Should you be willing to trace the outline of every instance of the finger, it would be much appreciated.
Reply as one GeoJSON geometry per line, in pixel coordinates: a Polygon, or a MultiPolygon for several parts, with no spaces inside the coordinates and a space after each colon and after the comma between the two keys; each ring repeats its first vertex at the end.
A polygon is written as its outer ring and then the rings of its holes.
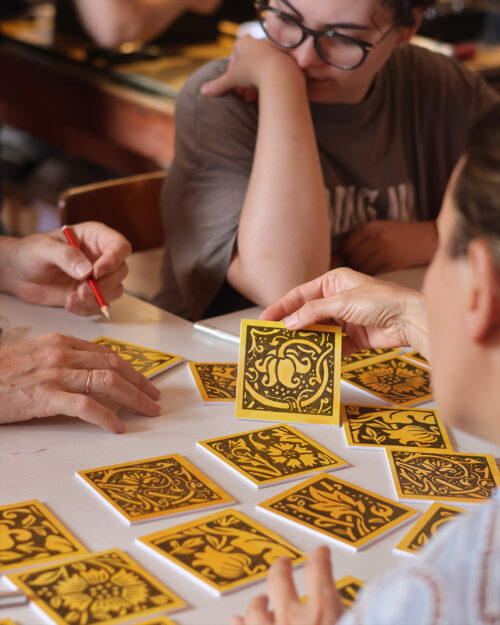
{"type": "MultiPolygon", "coordinates": [[[[129,272],[128,265],[124,262],[110,274],[97,280],[98,285],[105,298],[109,299],[112,293],[118,285],[120,285],[127,276],[129,272]]],[[[89,284],[86,282],[79,285],[77,291],[79,296],[82,301],[86,301],[91,297],[95,297],[92,289],[89,284]]]]}
{"type": "Polygon", "coordinates": [[[300,309],[308,300],[320,298],[322,294],[322,284],[323,276],[302,285],[296,287],[290,291],[284,296],[276,302],[267,307],[260,315],[260,319],[269,320],[280,320],[300,309]]]}
{"type": "Polygon", "coordinates": [[[205,97],[216,97],[224,94],[232,90],[236,86],[231,79],[227,72],[219,77],[204,84],[200,89],[200,93],[205,97]]]}
{"type": "Polygon", "coordinates": [[[101,223],[95,222],[85,222],[72,227],[77,238],[80,243],[80,247],[89,259],[93,261],[94,269],[93,275],[97,279],[101,278],[117,269],[122,264],[132,251],[130,243],[119,233],[101,223]]]}
{"type": "Polygon", "coordinates": [[[82,250],[70,246],[58,237],[65,236],[59,231],[49,236],[33,239],[33,244],[32,251],[40,264],[51,265],[55,266],[72,278],[76,280],[81,280],[89,276],[93,270],[93,266],[82,250]]]}
{"type": "Polygon", "coordinates": [[[374,222],[369,223],[361,226],[350,232],[345,239],[342,246],[342,255],[349,256],[355,254],[356,250],[364,247],[370,239],[370,231],[374,222]]]}
{"type": "Polygon", "coordinates": [[[246,612],[244,621],[245,625],[274,625],[275,621],[272,613],[268,609],[268,597],[265,595],[259,595],[252,600],[249,605],[246,612]]]}
{"type": "Polygon", "coordinates": [[[336,622],[343,610],[339,595],[336,589],[331,566],[330,551],[325,545],[316,549],[309,555],[305,570],[305,576],[308,599],[308,610],[313,617],[314,622],[320,625],[329,625],[336,622]]]}
{"type": "Polygon", "coordinates": [[[274,562],[269,571],[267,581],[269,596],[276,615],[276,621],[279,623],[286,623],[288,614],[295,608],[299,600],[292,575],[292,566],[290,558],[279,558],[274,562]]]}
{"type": "MultiPolygon", "coordinates": [[[[65,307],[68,312],[82,316],[90,316],[100,314],[101,310],[98,302],[94,294],[86,296],[86,299],[82,301],[77,291],[74,291],[66,296],[65,307]]],[[[124,293],[124,287],[120,284],[110,293],[103,295],[108,303],[117,299],[124,293]]]]}
{"type": "Polygon", "coordinates": [[[318,323],[331,324],[335,321],[335,324],[343,325],[343,311],[339,304],[338,296],[331,296],[333,297],[307,301],[304,305],[291,315],[285,319],[284,324],[287,329],[294,330],[301,329],[309,325],[318,323]]]}
{"type": "Polygon", "coordinates": [[[104,429],[117,434],[126,432],[126,428],[122,421],[118,418],[116,414],[89,396],[75,394],[63,391],[55,391],[51,390],[46,406],[46,416],[55,416],[60,414],[72,417],[76,417],[88,422],[98,425],[104,429]]]}

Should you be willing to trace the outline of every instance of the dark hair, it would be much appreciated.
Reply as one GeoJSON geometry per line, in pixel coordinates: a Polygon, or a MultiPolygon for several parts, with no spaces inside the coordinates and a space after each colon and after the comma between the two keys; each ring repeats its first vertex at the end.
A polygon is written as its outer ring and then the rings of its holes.
{"type": "Polygon", "coordinates": [[[483,116],[471,131],[464,155],[465,161],[456,181],[454,191],[454,200],[457,212],[457,221],[451,242],[450,252],[453,258],[466,254],[470,241],[476,238],[482,238],[487,242],[496,264],[500,271],[500,102],[483,116]]]}
{"type": "Polygon", "coordinates": [[[411,27],[415,25],[415,19],[412,11],[415,9],[428,9],[436,4],[436,0],[386,0],[393,10],[395,14],[395,22],[398,26],[411,27]]]}

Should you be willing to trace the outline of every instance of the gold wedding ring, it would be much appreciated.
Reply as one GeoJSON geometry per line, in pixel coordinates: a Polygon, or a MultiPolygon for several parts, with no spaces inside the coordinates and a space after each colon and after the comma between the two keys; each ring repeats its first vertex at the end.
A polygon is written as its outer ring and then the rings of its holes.
{"type": "Polygon", "coordinates": [[[93,375],[93,370],[90,370],[89,369],[84,392],[85,396],[86,395],[90,394],[91,390],[93,375]]]}

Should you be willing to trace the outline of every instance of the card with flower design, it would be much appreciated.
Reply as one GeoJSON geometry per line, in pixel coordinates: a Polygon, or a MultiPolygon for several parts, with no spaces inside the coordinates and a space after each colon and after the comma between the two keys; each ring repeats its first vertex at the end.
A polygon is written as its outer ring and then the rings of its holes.
{"type": "Polygon", "coordinates": [[[336,588],[340,595],[344,607],[349,608],[355,602],[360,591],[365,585],[361,580],[349,575],[337,580],[335,584],[336,588]]]}
{"type": "Polygon", "coordinates": [[[9,579],[33,601],[42,612],[58,625],[112,625],[128,622],[132,619],[160,614],[185,607],[185,602],[153,577],[135,561],[119,549],[113,549],[70,560],[61,564],[39,567],[26,572],[9,575],[9,579]]]}
{"type": "Polygon", "coordinates": [[[219,595],[238,589],[265,577],[272,563],[278,558],[283,556],[291,558],[294,565],[305,562],[306,556],[283,538],[251,518],[234,509],[230,509],[207,516],[137,539],[141,543],[189,574],[219,595]]]}
{"type": "Polygon", "coordinates": [[[248,419],[339,425],[340,369],[342,328],[330,326],[311,326],[305,330],[293,331],[285,329],[283,323],[254,320],[242,320],[236,403],[236,417],[248,419]]]}
{"type": "Polygon", "coordinates": [[[28,501],[0,506],[0,573],[35,564],[48,562],[81,554],[88,553],[87,549],[80,543],[42,503],[36,500],[28,501]]]}
{"type": "Polygon", "coordinates": [[[416,350],[411,350],[413,351],[407,352],[403,355],[408,359],[416,361],[421,364],[428,366],[430,366],[429,362],[421,353],[416,350]]]}
{"type": "Polygon", "coordinates": [[[418,512],[406,506],[327,474],[319,474],[259,504],[259,508],[313,531],[321,534],[344,546],[357,550],[395,529],[415,516],[418,512]]]}
{"type": "Polygon", "coordinates": [[[392,408],[345,404],[341,406],[341,412],[344,432],[348,445],[361,448],[366,447],[374,448],[397,446],[418,447],[453,450],[452,449],[446,430],[436,410],[430,409],[400,408],[392,408]]]}
{"type": "Polygon", "coordinates": [[[236,398],[237,368],[237,363],[189,362],[189,367],[197,388],[203,401],[207,403],[230,402],[234,402],[236,398]]]}
{"type": "Polygon", "coordinates": [[[423,368],[401,356],[384,357],[367,364],[364,363],[353,369],[342,373],[343,380],[367,392],[388,402],[402,407],[406,407],[430,401],[432,396],[429,368],[423,368]]]}
{"type": "Polygon", "coordinates": [[[467,511],[459,508],[439,503],[433,503],[422,515],[420,518],[396,546],[393,551],[408,553],[412,555],[416,555],[422,547],[426,545],[428,542],[444,524],[467,511]]]}
{"type": "Polygon", "coordinates": [[[358,367],[360,364],[368,364],[382,357],[399,354],[400,350],[396,348],[377,348],[373,349],[367,349],[356,352],[342,358],[341,363],[341,369],[342,373],[358,367]]]}
{"type": "Polygon", "coordinates": [[[236,434],[200,441],[196,444],[213,455],[249,481],[254,486],[261,487],[298,478],[319,471],[329,471],[348,465],[346,462],[288,424],[282,424],[236,434]]]}
{"type": "Polygon", "coordinates": [[[194,466],[185,458],[177,454],[80,471],[75,474],[118,513],[120,517],[130,523],[135,523],[157,518],[178,515],[202,509],[222,506],[234,502],[233,498],[194,466]]]}
{"type": "Polygon", "coordinates": [[[487,454],[475,454],[437,450],[429,451],[420,451],[403,448],[386,448],[387,459],[393,479],[396,495],[400,501],[436,500],[446,502],[461,502],[465,504],[482,503],[491,496],[496,487],[500,485],[500,474],[494,456],[487,454]]]}
{"type": "Polygon", "coordinates": [[[143,621],[140,622],[135,625],[176,625],[176,623],[170,619],[164,616],[156,618],[155,618],[151,620],[143,621]]]}
{"type": "Polygon", "coordinates": [[[110,348],[131,365],[135,369],[147,378],[151,378],[182,362],[184,358],[180,356],[152,349],[107,337],[102,337],[96,338],[93,342],[110,348]]]}

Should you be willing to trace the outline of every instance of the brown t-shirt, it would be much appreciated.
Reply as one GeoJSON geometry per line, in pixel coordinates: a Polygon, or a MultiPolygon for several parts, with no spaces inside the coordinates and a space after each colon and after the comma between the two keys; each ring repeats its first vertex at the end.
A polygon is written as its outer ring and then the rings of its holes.
{"type": "MultiPolygon", "coordinates": [[[[480,116],[498,100],[498,96],[480,77],[449,58],[411,45],[396,50],[377,76],[367,97],[358,104],[310,104],[329,202],[333,253],[337,250],[342,235],[373,219],[413,221],[433,219],[437,216],[448,179],[463,150],[469,129],[480,116]]],[[[160,306],[190,319],[199,319],[221,288],[235,247],[239,221],[252,166],[258,126],[257,104],[244,101],[232,93],[211,100],[199,94],[200,85],[224,72],[227,61],[217,61],[204,66],[190,78],[179,96],[176,112],[175,157],[163,190],[162,207],[166,236],[165,255],[162,270],[163,287],[156,300],[160,306]]]]}

